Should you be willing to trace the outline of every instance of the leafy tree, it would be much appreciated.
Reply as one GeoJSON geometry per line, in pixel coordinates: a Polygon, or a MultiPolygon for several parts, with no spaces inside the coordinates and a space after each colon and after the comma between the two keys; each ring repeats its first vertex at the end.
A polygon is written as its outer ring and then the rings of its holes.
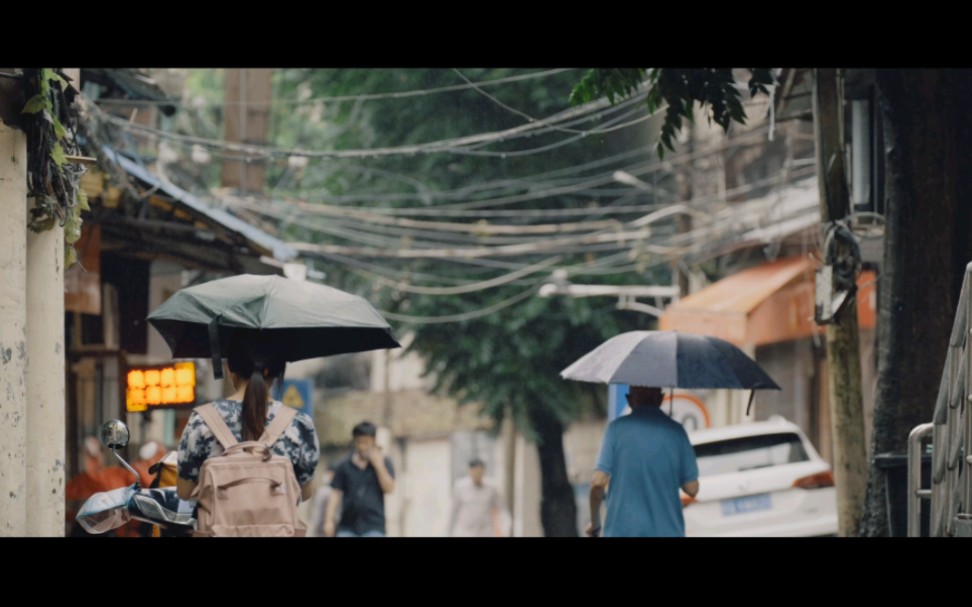
{"type": "MultiPolygon", "coordinates": [[[[664,156],[664,150],[674,151],[673,140],[683,126],[682,119],[694,120],[694,104],[698,103],[707,109],[709,118],[727,131],[732,121],[745,124],[746,116],[736,78],[731,68],[693,68],[687,69],[663,68],[627,68],[623,69],[590,69],[575,86],[569,100],[575,104],[591,101],[606,96],[612,103],[634,93],[642,86],[647,88],[647,107],[652,112],[665,106],[666,112],[656,149],[660,158],[664,156]]],[[[749,91],[754,98],[758,93],[767,94],[775,79],[770,68],[750,68],[749,91]]]]}

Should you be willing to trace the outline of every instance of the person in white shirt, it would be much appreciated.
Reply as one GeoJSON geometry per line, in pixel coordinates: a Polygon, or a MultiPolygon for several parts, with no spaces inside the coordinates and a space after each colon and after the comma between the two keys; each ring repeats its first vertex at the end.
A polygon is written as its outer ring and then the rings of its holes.
{"type": "Polygon", "coordinates": [[[498,490],[484,481],[485,465],[481,459],[474,459],[469,462],[469,475],[456,482],[453,491],[453,505],[448,530],[450,537],[499,537],[503,535],[501,525],[502,502],[498,490]]]}

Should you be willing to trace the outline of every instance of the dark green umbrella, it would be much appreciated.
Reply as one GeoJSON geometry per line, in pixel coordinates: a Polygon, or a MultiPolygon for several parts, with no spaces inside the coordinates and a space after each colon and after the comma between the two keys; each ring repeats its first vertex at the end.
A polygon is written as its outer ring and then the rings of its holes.
{"type": "Polygon", "coordinates": [[[260,350],[276,356],[287,362],[339,354],[400,347],[388,324],[368,301],[358,296],[327,286],[275,276],[238,275],[179,290],[147,317],[148,322],[157,329],[171,349],[173,358],[213,358],[215,378],[222,377],[222,360],[232,339],[241,336],[259,345],[260,350]]]}

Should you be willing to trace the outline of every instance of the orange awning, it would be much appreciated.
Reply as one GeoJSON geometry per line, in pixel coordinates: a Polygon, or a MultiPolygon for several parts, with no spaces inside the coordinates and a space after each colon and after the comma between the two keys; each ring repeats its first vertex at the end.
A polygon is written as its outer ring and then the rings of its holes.
{"type": "MultiPolygon", "coordinates": [[[[660,330],[675,330],[719,337],[739,346],[756,346],[807,337],[815,332],[821,333],[825,330],[814,322],[814,293],[815,271],[821,264],[810,257],[795,257],[766,263],[731,275],[669,306],[660,319],[659,326],[660,330]]],[[[876,323],[876,278],[874,272],[866,271],[859,276],[857,300],[860,328],[873,328],[876,323]]]]}

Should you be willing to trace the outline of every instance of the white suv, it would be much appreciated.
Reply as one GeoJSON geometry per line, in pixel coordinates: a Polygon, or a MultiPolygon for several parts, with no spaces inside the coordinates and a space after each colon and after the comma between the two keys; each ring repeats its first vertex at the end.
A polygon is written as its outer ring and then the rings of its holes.
{"type": "Polygon", "coordinates": [[[682,494],[687,536],[727,536],[780,537],[836,535],[838,529],[836,496],[831,468],[819,455],[798,426],[774,415],[769,421],[749,423],[690,432],[689,436],[696,452],[699,470],[700,491],[694,499],[682,494]]]}

